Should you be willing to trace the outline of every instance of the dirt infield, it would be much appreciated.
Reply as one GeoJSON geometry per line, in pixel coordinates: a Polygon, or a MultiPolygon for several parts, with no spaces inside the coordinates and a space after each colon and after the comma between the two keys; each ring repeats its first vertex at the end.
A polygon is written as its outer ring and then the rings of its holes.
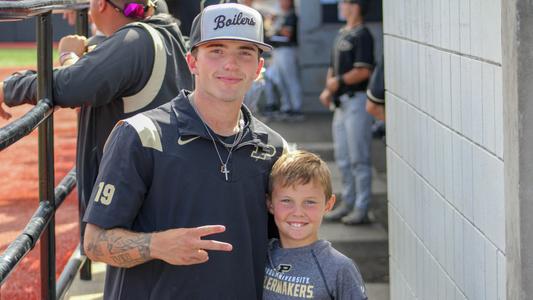
{"type": "MultiPolygon", "coordinates": [[[[37,129],[31,134],[0,153],[0,185],[3,189],[0,193],[0,253],[4,250],[20,233],[33,214],[38,205],[38,184],[37,129]]],[[[76,111],[71,109],[60,109],[54,113],[54,138],[55,180],[57,184],[74,165],[75,157],[77,122],[76,111]]],[[[39,245],[38,244],[18,266],[1,288],[0,293],[0,299],[40,299],[39,245]]],[[[56,270],[59,275],[79,241],[78,236],[78,214],[76,190],[67,199],[59,209],[56,215],[56,251],[57,259],[56,270]]],[[[28,104],[20,107],[10,108],[9,112],[14,115],[10,121],[0,120],[0,127],[3,127],[14,119],[18,118],[31,108],[28,104]]],[[[15,70],[0,69],[0,81],[15,70]]]]}

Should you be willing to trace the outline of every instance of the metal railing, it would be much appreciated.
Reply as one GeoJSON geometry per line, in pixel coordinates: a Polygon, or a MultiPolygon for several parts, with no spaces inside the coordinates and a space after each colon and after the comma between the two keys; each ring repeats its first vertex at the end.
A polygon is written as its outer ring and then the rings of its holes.
{"type": "Polygon", "coordinates": [[[53,108],[52,89],[53,85],[52,46],[52,27],[51,12],[55,9],[72,9],[78,12],[76,30],[78,34],[88,36],[88,19],[87,14],[88,0],[14,0],[0,1],[0,21],[14,21],[33,17],[37,18],[37,51],[38,55],[37,66],[38,87],[37,94],[38,104],[22,117],[0,129],[0,151],[8,147],[33,131],[38,127],[39,188],[39,206],[21,234],[14,240],[0,256],[0,285],[5,281],[17,265],[35,246],[40,239],[40,257],[41,299],[58,299],[63,297],[79,269],[84,265],[86,272],[81,279],[90,279],[90,265],[85,256],[81,255],[79,246],[71,257],[59,278],[56,285],[55,268],[56,259],[55,250],[55,212],[76,185],[74,167],[54,189],[53,108]]]}

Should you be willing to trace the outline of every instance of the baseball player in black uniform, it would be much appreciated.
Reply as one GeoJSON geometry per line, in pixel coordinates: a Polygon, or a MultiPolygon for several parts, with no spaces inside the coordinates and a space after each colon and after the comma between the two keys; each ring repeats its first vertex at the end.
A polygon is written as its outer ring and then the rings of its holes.
{"type": "Polygon", "coordinates": [[[368,221],[367,214],[371,193],[371,164],[370,155],[372,118],[365,110],[367,84],[374,65],[373,48],[373,38],[363,22],[363,18],[367,5],[366,0],[343,0],[340,4],[341,13],[346,17],[347,24],[339,30],[332,53],[332,61],[327,76],[326,86],[320,96],[321,103],[327,107],[335,106],[335,112],[332,127],[336,162],[342,174],[343,183],[342,204],[325,216],[323,220],[334,221],[340,220],[346,224],[360,224],[368,221]]]}
{"type": "Polygon", "coordinates": [[[253,117],[242,103],[246,93],[264,65],[260,53],[271,49],[263,40],[262,18],[256,10],[240,4],[221,4],[207,7],[193,22],[191,40],[192,51],[187,54],[188,65],[195,78],[194,92],[184,90],[171,102],[124,120],[116,126],[107,142],[100,170],[84,220],[88,223],[85,235],[85,250],[90,259],[108,263],[104,299],[261,299],[267,244],[267,219],[266,200],[269,172],[273,164],[285,149],[285,143],[281,136],[253,117]]]}
{"type": "MultiPolygon", "coordinates": [[[[105,142],[112,129],[118,121],[142,111],[154,108],[168,101],[179,93],[180,89],[192,87],[192,78],[185,61],[186,50],[178,26],[169,15],[158,15],[145,19],[148,0],[133,1],[125,0],[90,0],[90,12],[93,20],[98,28],[107,38],[92,51],[86,53],[86,38],[79,36],[66,36],[59,43],[60,63],[65,67],[54,70],[53,103],[61,107],[80,107],[76,163],[78,192],[79,199],[83,205],[87,204],[95,181],[105,142]]],[[[8,106],[14,106],[26,103],[36,104],[37,78],[35,74],[13,75],[0,84],[0,116],[8,119],[9,115],[2,107],[3,102],[8,106]]]]}
{"type": "Polygon", "coordinates": [[[382,58],[373,72],[368,86],[367,93],[367,101],[366,106],[367,112],[373,116],[377,119],[383,121],[385,120],[385,98],[384,75],[384,62],[382,58]]]}

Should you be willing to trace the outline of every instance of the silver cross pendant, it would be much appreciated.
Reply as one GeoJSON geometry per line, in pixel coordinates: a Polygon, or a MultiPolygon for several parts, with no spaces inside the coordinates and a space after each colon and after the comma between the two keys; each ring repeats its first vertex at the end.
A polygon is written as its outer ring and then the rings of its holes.
{"type": "Polygon", "coordinates": [[[221,167],[221,173],[224,173],[225,177],[226,182],[227,181],[229,180],[228,175],[230,172],[227,168],[226,164],[222,164],[221,167]]]}

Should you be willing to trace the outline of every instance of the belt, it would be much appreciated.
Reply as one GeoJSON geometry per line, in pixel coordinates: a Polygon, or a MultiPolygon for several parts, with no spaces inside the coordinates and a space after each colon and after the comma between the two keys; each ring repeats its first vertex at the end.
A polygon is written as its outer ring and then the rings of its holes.
{"type": "Polygon", "coordinates": [[[353,97],[356,93],[361,92],[366,92],[363,90],[359,90],[355,91],[351,90],[352,91],[348,91],[342,94],[341,96],[343,95],[347,95],[349,97],[353,97]]]}

